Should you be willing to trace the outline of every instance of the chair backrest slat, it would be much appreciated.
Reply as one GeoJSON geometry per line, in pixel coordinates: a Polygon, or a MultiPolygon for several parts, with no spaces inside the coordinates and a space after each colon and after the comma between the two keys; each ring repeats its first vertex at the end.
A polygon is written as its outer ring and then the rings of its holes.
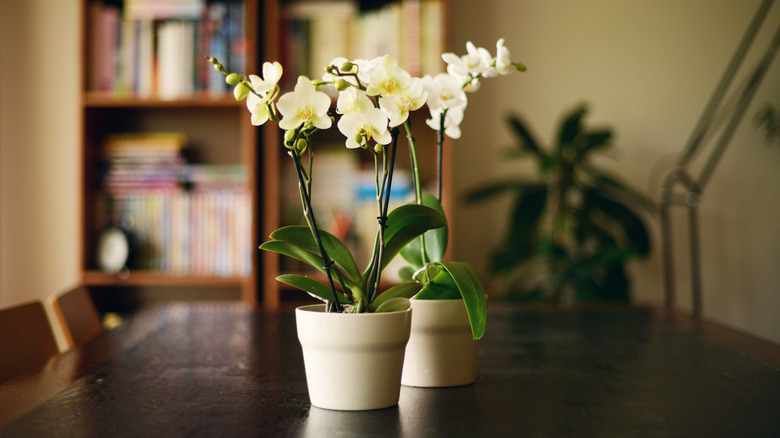
{"type": "Polygon", "coordinates": [[[78,287],[59,296],[52,298],[51,303],[54,311],[63,329],[64,336],[69,348],[85,343],[92,339],[102,332],[102,326],[100,318],[89,291],[84,287],[78,287]]]}
{"type": "Polygon", "coordinates": [[[49,321],[42,303],[36,301],[0,310],[0,384],[18,375],[42,365],[59,352],[49,321]]]}

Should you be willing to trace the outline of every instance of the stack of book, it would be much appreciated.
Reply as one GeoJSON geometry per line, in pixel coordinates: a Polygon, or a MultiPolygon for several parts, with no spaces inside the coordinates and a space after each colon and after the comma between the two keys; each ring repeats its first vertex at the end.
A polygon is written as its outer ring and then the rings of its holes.
{"type": "Polygon", "coordinates": [[[102,183],[104,196],[100,201],[98,222],[107,225],[123,224],[133,236],[137,253],[135,269],[151,270],[178,275],[246,276],[251,270],[251,204],[245,168],[237,165],[188,165],[180,153],[186,144],[186,136],[178,133],[136,133],[109,136],[104,146],[103,155],[106,162],[106,171],[102,183]]]}
{"type": "Polygon", "coordinates": [[[108,137],[104,145],[103,154],[106,165],[106,171],[103,178],[103,187],[106,192],[116,194],[130,191],[160,189],[169,190],[179,189],[181,185],[185,162],[181,152],[187,141],[186,135],[178,133],[133,133],[131,134],[117,134],[108,137]]]}
{"type": "Polygon", "coordinates": [[[223,76],[213,69],[204,56],[215,56],[232,71],[245,71],[246,45],[244,27],[244,7],[242,1],[168,0],[125,0],[123,10],[113,4],[92,3],[89,10],[90,29],[94,29],[88,40],[90,61],[89,90],[120,95],[128,94],[144,98],[156,97],[165,100],[181,99],[204,93],[219,97],[224,96],[228,89],[223,76]]]}

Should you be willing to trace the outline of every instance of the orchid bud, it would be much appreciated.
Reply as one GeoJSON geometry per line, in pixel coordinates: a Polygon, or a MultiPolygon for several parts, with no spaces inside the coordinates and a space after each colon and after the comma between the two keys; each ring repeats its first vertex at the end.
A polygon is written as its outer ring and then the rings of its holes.
{"type": "Polygon", "coordinates": [[[345,80],[341,78],[340,78],[335,81],[335,85],[336,89],[340,92],[346,90],[349,86],[350,84],[345,80]]]}
{"type": "Polygon", "coordinates": [[[302,152],[306,150],[308,146],[308,143],[306,139],[302,138],[301,138],[296,142],[295,147],[296,149],[302,152]]]}
{"type": "Polygon", "coordinates": [[[231,73],[226,76],[226,83],[230,85],[234,85],[238,84],[241,80],[242,79],[240,75],[236,73],[231,73]]]}
{"type": "Polygon", "coordinates": [[[286,132],[285,130],[284,140],[285,144],[292,144],[294,140],[296,135],[296,131],[294,130],[287,130],[286,132]]]}
{"type": "Polygon", "coordinates": [[[377,153],[382,153],[384,146],[381,144],[377,143],[374,147],[374,151],[377,153]]]}
{"type": "Polygon", "coordinates": [[[325,70],[326,70],[326,73],[331,74],[337,74],[338,72],[337,67],[336,69],[335,65],[328,65],[325,70]]]}
{"type": "Polygon", "coordinates": [[[344,73],[351,73],[355,65],[351,62],[347,61],[340,66],[340,71],[344,73]]]}
{"type": "Polygon", "coordinates": [[[247,97],[250,91],[249,87],[248,87],[243,83],[238,83],[234,89],[234,96],[237,101],[240,101],[247,97]]]}

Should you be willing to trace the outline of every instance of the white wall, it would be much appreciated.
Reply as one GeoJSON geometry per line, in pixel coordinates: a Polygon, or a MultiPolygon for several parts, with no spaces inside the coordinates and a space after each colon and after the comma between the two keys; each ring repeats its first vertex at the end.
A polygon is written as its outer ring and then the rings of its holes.
{"type": "Polygon", "coordinates": [[[77,261],[78,141],[78,2],[74,0],[0,0],[0,307],[34,299],[42,299],[52,294],[64,291],[78,281],[77,261]]]}
{"type": "MultiPolygon", "coordinates": [[[[664,169],[684,146],[760,2],[755,0],[496,0],[487,2],[453,0],[453,46],[461,53],[468,39],[493,51],[496,39],[504,36],[514,58],[528,65],[527,73],[486,81],[480,91],[471,97],[463,127],[464,136],[455,144],[456,194],[495,177],[524,170],[514,162],[502,163],[500,151],[514,141],[503,120],[510,111],[524,116],[542,141],[549,142],[563,110],[583,101],[590,103],[590,123],[611,125],[616,135],[613,159],[600,163],[646,192],[655,194],[664,169]]],[[[780,342],[780,174],[780,144],[768,145],[751,120],[760,106],[768,102],[780,109],[780,59],[775,60],[705,192],[700,206],[704,316],[780,342]]],[[[508,204],[500,201],[472,207],[461,203],[456,211],[456,257],[486,269],[490,249],[497,246],[507,222],[508,204]]],[[[632,265],[634,296],[637,302],[663,302],[663,277],[659,222],[652,222],[656,245],[651,258],[632,265]]],[[[675,225],[678,303],[683,308],[691,308],[685,210],[674,211],[675,225]]],[[[776,4],[755,47],[763,50],[780,22],[780,6],[776,4]]]]}

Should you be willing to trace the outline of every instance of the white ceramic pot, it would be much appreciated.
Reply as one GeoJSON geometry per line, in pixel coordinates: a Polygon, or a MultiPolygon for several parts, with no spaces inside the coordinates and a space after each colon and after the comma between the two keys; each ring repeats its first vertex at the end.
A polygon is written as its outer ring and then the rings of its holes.
{"type": "Polygon", "coordinates": [[[436,387],[459,386],[473,383],[476,378],[477,357],[479,341],[473,339],[465,306],[462,299],[440,300],[419,300],[411,299],[411,306],[414,313],[410,339],[407,345],[402,380],[402,385],[420,387],[436,387]]]}
{"type": "Polygon", "coordinates": [[[371,410],[397,405],[400,394],[400,385],[405,349],[410,333],[412,310],[381,313],[326,313],[324,304],[301,306],[296,309],[296,321],[298,337],[302,347],[308,388],[311,403],[316,407],[335,410],[371,410]]]}

